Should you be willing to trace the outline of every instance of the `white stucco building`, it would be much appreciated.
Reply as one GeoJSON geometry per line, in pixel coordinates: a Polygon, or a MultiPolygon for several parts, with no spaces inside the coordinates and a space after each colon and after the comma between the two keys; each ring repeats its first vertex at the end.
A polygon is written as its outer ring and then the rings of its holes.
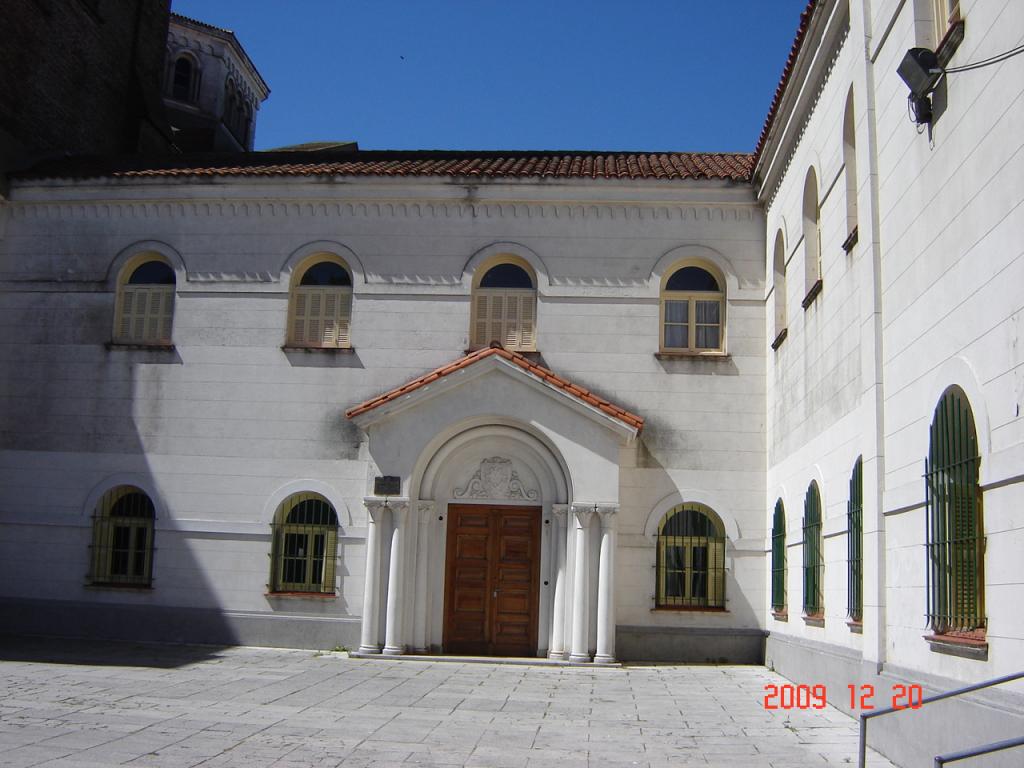
{"type": "MultiPolygon", "coordinates": [[[[1019,670],[1024,651],[1022,552],[1024,255],[1020,243],[1023,57],[998,58],[1020,44],[1024,6],[975,0],[819,0],[808,5],[755,153],[368,152],[349,149],[49,163],[13,178],[0,210],[5,434],[0,472],[0,608],[19,631],[354,649],[366,654],[441,653],[542,656],[590,664],[634,659],[762,662],[801,684],[825,685],[834,704],[857,713],[864,685],[887,707],[898,684],[939,691],[1019,670]],[[897,67],[910,47],[936,50],[945,73],[930,96],[931,120],[915,123],[897,67]]],[[[878,722],[871,741],[899,763],[1020,732],[1024,695],[1013,686],[878,722]],[[919,738],[901,737],[911,714],[919,738]]]]}

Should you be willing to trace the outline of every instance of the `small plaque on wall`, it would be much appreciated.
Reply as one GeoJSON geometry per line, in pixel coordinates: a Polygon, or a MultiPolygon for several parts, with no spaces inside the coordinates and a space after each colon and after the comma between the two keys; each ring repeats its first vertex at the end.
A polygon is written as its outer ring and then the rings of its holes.
{"type": "Polygon", "coordinates": [[[378,496],[395,496],[400,495],[401,489],[401,482],[399,477],[395,476],[377,476],[374,480],[374,494],[378,496]]]}

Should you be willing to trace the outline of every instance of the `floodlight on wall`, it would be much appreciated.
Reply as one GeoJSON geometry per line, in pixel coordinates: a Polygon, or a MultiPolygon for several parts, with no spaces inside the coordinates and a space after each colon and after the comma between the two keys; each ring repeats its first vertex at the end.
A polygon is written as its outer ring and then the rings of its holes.
{"type": "Polygon", "coordinates": [[[935,52],[926,48],[912,48],[906,53],[897,70],[899,75],[910,89],[911,93],[909,98],[915,121],[919,124],[930,122],[932,115],[932,108],[929,96],[944,73],[940,66],[935,52]]]}

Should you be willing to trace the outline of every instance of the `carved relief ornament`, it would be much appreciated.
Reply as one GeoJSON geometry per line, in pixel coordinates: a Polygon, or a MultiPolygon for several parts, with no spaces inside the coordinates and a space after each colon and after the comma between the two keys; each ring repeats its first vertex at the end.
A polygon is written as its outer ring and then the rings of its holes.
{"type": "Polygon", "coordinates": [[[538,490],[525,487],[511,460],[503,457],[496,456],[482,460],[479,467],[464,487],[455,489],[454,498],[495,499],[518,499],[530,501],[538,499],[539,495],[538,490]]]}

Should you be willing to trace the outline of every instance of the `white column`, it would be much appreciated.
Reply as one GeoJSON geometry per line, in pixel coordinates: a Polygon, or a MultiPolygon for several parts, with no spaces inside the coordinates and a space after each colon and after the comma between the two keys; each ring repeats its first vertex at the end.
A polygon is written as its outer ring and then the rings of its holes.
{"type": "Polygon", "coordinates": [[[575,662],[591,662],[588,645],[589,641],[588,604],[589,600],[588,579],[589,540],[588,527],[593,511],[592,505],[572,505],[575,525],[575,553],[572,610],[572,634],[569,660],[575,662]]]}
{"type": "Polygon", "coordinates": [[[617,506],[601,506],[598,510],[601,521],[601,531],[598,584],[597,625],[597,644],[594,663],[613,663],[615,659],[615,608],[614,604],[615,578],[614,564],[616,540],[615,517],[617,506]]]}
{"type": "Polygon", "coordinates": [[[554,545],[555,553],[555,561],[552,628],[548,654],[550,659],[565,659],[565,608],[566,598],[565,594],[567,542],[567,527],[568,505],[557,504],[552,506],[552,513],[555,520],[554,545]]]}
{"type": "Polygon", "coordinates": [[[359,653],[380,653],[380,648],[378,632],[379,620],[380,564],[380,545],[379,528],[383,507],[383,498],[367,498],[363,500],[367,510],[366,560],[362,624],[359,653]]]}
{"type": "Polygon", "coordinates": [[[414,609],[413,646],[415,652],[424,652],[428,651],[427,630],[427,618],[428,562],[430,558],[430,524],[435,508],[434,501],[421,501],[409,505],[411,509],[415,509],[415,519],[418,527],[415,577],[414,584],[414,609]]]}
{"type": "Polygon", "coordinates": [[[392,531],[388,590],[386,608],[385,638],[384,655],[402,655],[405,651],[403,632],[403,621],[405,588],[403,583],[405,571],[404,533],[408,509],[407,501],[388,500],[392,516],[392,531]]]}

